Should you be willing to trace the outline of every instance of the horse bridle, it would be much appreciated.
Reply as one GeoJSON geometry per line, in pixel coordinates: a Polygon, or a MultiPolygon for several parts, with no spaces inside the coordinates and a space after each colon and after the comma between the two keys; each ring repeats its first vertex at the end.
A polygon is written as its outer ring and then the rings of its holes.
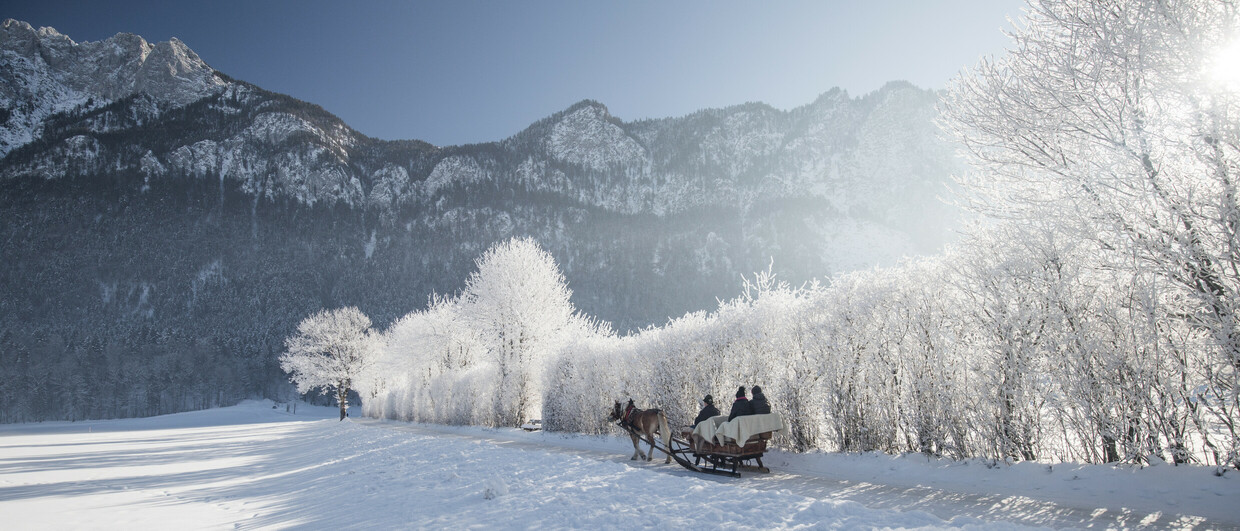
{"type": "Polygon", "coordinates": [[[628,426],[635,427],[630,419],[632,417],[632,413],[638,409],[633,404],[631,400],[623,412],[617,420],[617,425],[623,427],[628,426]]]}

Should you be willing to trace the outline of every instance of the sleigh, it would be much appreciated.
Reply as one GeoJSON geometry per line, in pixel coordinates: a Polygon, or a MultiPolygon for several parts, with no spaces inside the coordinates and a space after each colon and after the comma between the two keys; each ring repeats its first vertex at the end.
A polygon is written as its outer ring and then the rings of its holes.
{"type": "Polygon", "coordinates": [[[774,433],[787,431],[787,427],[781,415],[777,413],[741,416],[729,421],[722,415],[707,419],[692,428],[682,428],[681,437],[685,442],[688,450],[687,454],[694,458],[693,469],[703,472],[737,476],[741,468],[765,473],[770,471],[763,464],[761,460],[774,433]]]}
{"type": "Polygon", "coordinates": [[[672,434],[667,448],[663,448],[663,440],[655,439],[653,446],[669,455],[684,468],[698,472],[740,477],[740,470],[756,471],[766,473],[770,471],[761,460],[774,433],[786,433],[788,427],[780,414],[776,413],[742,416],[729,421],[726,416],[715,416],[700,423],[695,427],[684,427],[677,433],[672,434]]]}

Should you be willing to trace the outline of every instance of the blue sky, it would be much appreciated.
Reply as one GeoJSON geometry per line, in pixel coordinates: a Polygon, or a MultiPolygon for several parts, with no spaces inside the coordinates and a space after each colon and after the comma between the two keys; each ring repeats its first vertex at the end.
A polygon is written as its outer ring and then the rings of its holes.
{"type": "Polygon", "coordinates": [[[856,1],[574,1],[334,2],[277,0],[248,2],[86,1],[35,0],[6,6],[0,16],[56,28],[77,41],[102,40],[118,32],[134,32],[153,42],[178,36],[215,69],[265,88],[319,104],[365,134],[386,139],[420,139],[439,145],[497,141],[584,98],[606,103],[612,114],[625,120],[685,115],[699,109],[762,101],[784,110],[812,102],[816,96],[838,85],[857,97],[894,80],[908,80],[921,87],[937,88],[984,56],[1000,54],[1009,41],[1001,32],[1025,5],[1018,0],[856,1]]]}

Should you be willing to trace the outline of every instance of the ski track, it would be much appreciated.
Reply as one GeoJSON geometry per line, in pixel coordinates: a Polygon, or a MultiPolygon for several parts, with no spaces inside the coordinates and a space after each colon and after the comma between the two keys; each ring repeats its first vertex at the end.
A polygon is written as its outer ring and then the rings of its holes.
{"type": "Polygon", "coordinates": [[[225,528],[249,529],[318,528],[624,528],[685,525],[703,528],[810,528],[821,529],[932,528],[994,529],[1026,526],[1116,528],[1235,528],[1238,518],[1213,519],[1097,509],[1014,495],[962,493],[944,489],[871,483],[796,469],[798,455],[771,453],[766,460],[774,472],[734,478],[698,474],[661,461],[629,461],[632,449],[627,439],[414,424],[370,419],[333,420],[334,409],[302,407],[296,417],[271,408],[270,402],[251,402],[236,407],[141,419],[0,426],[0,510],[8,529],[225,528]]]}

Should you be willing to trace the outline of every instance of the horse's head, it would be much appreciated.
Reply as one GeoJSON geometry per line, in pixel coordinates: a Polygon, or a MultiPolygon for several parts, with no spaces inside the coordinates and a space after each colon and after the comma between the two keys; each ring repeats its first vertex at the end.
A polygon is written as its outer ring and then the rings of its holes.
{"type": "Polygon", "coordinates": [[[612,410],[609,416],[609,421],[617,421],[621,419],[623,415],[620,402],[616,401],[612,410]]]}

